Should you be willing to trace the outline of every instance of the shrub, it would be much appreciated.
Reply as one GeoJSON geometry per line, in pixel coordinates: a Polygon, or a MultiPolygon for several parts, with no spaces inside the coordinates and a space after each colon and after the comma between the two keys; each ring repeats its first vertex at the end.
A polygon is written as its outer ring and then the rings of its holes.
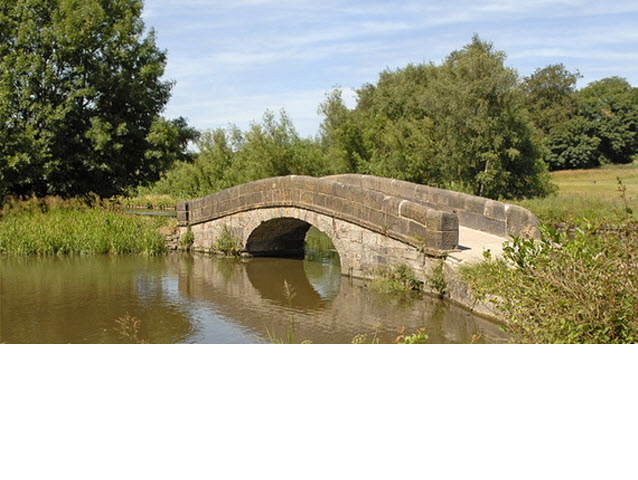
{"type": "Polygon", "coordinates": [[[383,268],[377,271],[378,278],[373,281],[371,285],[373,289],[385,293],[397,293],[420,292],[423,290],[423,282],[418,279],[412,269],[406,264],[402,263],[391,267],[383,268]]]}
{"type": "Polygon", "coordinates": [[[433,268],[427,278],[428,284],[433,290],[437,292],[440,298],[443,298],[447,292],[448,289],[444,271],[444,263],[441,261],[438,265],[433,268]]]}
{"type": "Polygon", "coordinates": [[[182,249],[186,250],[190,250],[194,242],[194,235],[189,225],[187,228],[186,232],[181,236],[179,242],[181,250],[182,249]]]}
{"type": "Polygon", "coordinates": [[[576,229],[573,235],[559,234],[555,230],[544,228],[539,242],[517,238],[504,249],[504,257],[509,264],[487,258],[482,264],[465,271],[466,278],[478,293],[495,295],[507,323],[505,328],[516,342],[539,343],[638,343],[638,223],[630,217],[631,210],[627,207],[625,218],[614,224],[596,224],[576,229]]]}
{"type": "Polygon", "coordinates": [[[216,240],[216,249],[220,252],[226,255],[231,256],[239,256],[241,253],[240,241],[236,237],[225,224],[220,235],[216,240]]]}

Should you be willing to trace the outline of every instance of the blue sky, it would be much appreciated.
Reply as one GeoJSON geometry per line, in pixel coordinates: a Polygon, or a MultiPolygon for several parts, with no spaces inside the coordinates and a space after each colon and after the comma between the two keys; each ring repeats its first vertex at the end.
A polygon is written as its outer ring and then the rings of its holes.
{"type": "Polygon", "coordinates": [[[515,67],[521,76],[529,75],[538,67],[558,62],[583,74],[579,86],[612,75],[624,76],[633,86],[638,86],[638,0],[582,1],[524,0],[466,1],[363,1],[179,0],[145,0],[144,20],[147,26],[155,28],[159,47],[168,51],[167,79],[177,81],[165,113],[168,117],[187,116],[190,124],[200,129],[223,127],[233,123],[244,129],[253,121],[259,121],[266,109],[277,111],[285,108],[302,137],[316,135],[321,119],[316,110],[327,92],[335,86],[341,87],[350,106],[354,105],[354,89],[368,82],[375,82],[381,70],[402,67],[409,63],[439,62],[451,52],[470,42],[474,32],[507,53],[507,66],[515,67]]]}

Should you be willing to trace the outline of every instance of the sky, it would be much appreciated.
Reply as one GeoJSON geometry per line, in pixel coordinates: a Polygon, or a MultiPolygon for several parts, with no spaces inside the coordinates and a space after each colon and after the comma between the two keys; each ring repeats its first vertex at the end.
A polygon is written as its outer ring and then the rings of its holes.
{"type": "Polygon", "coordinates": [[[475,33],[507,54],[506,66],[515,68],[523,78],[538,68],[561,62],[571,71],[580,71],[579,87],[608,76],[621,76],[638,87],[638,0],[583,1],[579,0],[410,1],[264,0],[146,0],[143,17],[147,27],[155,29],[158,47],[167,51],[168,58],[165,79],[175,81],[171,99],[164,113],[169,118],[186,117],[191,125],[201,130],[236,125],[245,130],[252,122],[259,122],[267,109],[276,112],[285,110],[302,137],[317,135],[321,118],[317,111],[326,94],[335,87],[342,88],[347,106],[355,106],[357,89],[366,83],[375,83],[381,70],[401,68],[410,63],[440,62],[451,52],[469,43],[475,33]]]}

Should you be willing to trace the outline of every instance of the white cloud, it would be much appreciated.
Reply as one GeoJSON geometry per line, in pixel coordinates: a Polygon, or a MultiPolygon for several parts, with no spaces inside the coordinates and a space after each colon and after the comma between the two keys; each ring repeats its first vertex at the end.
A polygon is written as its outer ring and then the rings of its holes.
{"type": "Polygon", "coordinates": [[[468,43],[475,32],[508,54],[508,64],[526,74],[536,66],[541,67],[549,63],[562,62],[584,74],[587,81],[609,75],[627,76],[633,84],[638,83],[636,64],[638,59],[638,3],[634,0],[609,0],[605,2],[578,0],[509,0],[432,2],[428,1],[389,2],[385,1],[341,1],[207,0],[146,0],[145,23],[156,27],[160,46],[168,49],[168,65],[166,77],[178,81],[167,112],[169,116],[187,116],[197,128],[220,127],[232,122],[244,128],[251,121],[260,119],[265,109],[286,109],[303,135],[315,133],[320,120],[315,110],[332,85],[340,84],[348,88],[348,101],[354,104],[353,88],[376,80],[378,73],[387,67],[394,69],[410,62],[439,61],[452,51],[468,43]]]}

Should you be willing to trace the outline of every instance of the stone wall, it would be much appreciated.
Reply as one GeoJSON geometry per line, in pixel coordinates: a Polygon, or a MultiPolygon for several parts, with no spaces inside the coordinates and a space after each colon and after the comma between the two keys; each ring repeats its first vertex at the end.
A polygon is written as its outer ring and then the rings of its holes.
{"type": "MultiPolygon", "coordinates": [[[[222,235],[230,233],[241,250],[246,251],[252,235],[261,226],[273,220],[290,219],[303,222],[308,226],[313,225],[328,236],[339,254],[341,271],[345,275],[360,278],[372,278],[376,276],[375,270],[386,265],[390,266],[402,263],[409,265],[420,278],[425,278],[431,270],[440,260],[424,254],[423,250],[385,235],[335,217],[296,207],[274,207],[248,210],[211,220],[190,225],[194,238],[193,251],[216,251],[216,242],[222,235]]],[[[182,233],[188,228],[181,225],[182,233]]]]}
{"type": "Polygon", "coordinates": [[[482,231],[504,237],[508,236],[525,234],[537,237],[539,222],[533,213],[521,207],[463,193],[445,190],[404,181],[373,176],[356,174],[344,174],[326,177],[343,183],[382,193],[411,201],[429,208],[442,210],[457,213],[460,226],[482,231]]]}
{"type": "Polygon", "coordinates": [[[340,182],[335,179],[293,176],[260,180],[224,190],[200,199],[179,203],[177,207],[179,227],[194,226],[249,211],[285,207],[294,207],[338,219],[411,246],[419,248],[431,255],[442,255],[457,248],[459,220],[456,213],[435,208],[387,193],[340,182]]]}

